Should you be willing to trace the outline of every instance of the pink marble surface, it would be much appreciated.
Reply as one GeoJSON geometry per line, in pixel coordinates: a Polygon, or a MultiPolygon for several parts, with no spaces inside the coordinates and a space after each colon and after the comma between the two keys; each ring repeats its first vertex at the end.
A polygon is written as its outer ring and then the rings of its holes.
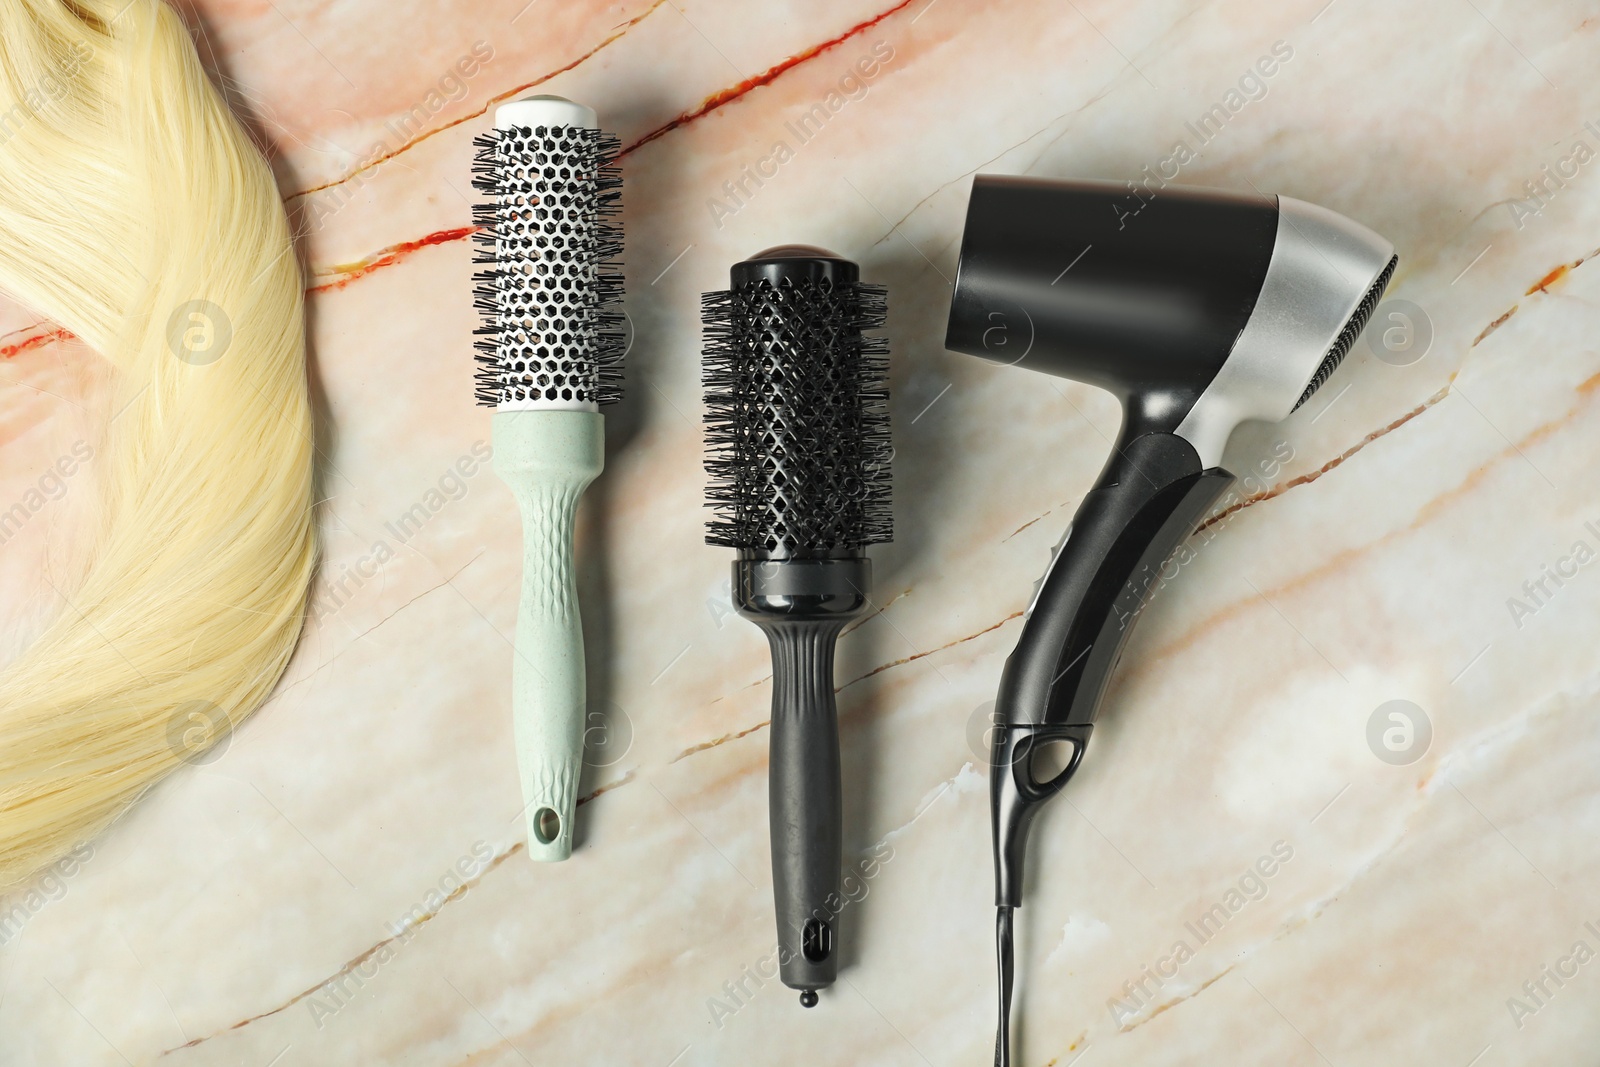
{"type": "MultiPolygon", "coordinates": [[[[1044,558],[1101,465],[1117,416],[1109,395],[944,353],[943,323],[969,178],[978,171],[1135,179],[1190,144],[1180,182],[1289,194],[1354,216],[1394,240],[1402,262],[1389,296],[1415,304],[1432,337],[1422,359],[1396,367],[1362,343],[1321,394],[1283,425],[1241,430],[1226,460],[1255,484],[1135,633],[1083,772],[1037,828],[1021,940],[1022,1064],[1567,1065],[1591,1058],[1600,1032],[1600,947],[1599,580],[1575,548],[1600,549],[1593,475],[1600,451],[1600,160],[1600,105],[1593,5],[1494,0],[1066,3],[832,0],[827,3],[207,0],[184,5],[205,56],[270,147],[286,200],[304,230],[324,498],[318,612],[277,695],[213,760],[177,773],[33,898],[0,949],[0,1064],[948,1065],[988,1063],[993,1029],[987,781],[972,740],[1044,558]],[[845,915],[847,968],[813,1012],[760,973],[773,948],[765,807],[768,654],[758,631],[725,612],[726,553],[703,546],[697,298],[751,251],[794,240],[833,247],[891,290],[898,541],[876,553],[880,613],[840,646],[848,853],[872,871],[845,915]],[[489,437],[489,412],[470,401],[469,145],[495,103],[533,90],[589,102],[625,144],[628,310],[635,331],[624,403],[609,414],[610,459],[582,520],[593,686],[619,728],[617,749],[590,773],[574,860],[536,867],[522,854],[507,680],[520,542],[511,496],[487,469],[449,473],[489,437]],[[1391,699],[1423,709],[1433,741],[1412,764],[1389,765],[1368,748],[1368,718],[1391,699]],[[1187,129],[1280,42],[1292,53],[1203,145],[1187,129]],[[833,92],[828,122],[801,143],[791,125],[833,92]],[[1189,924],[1229,900],[1229,920],[1202,942],[1189,924]],[[421,502],[429,520],[401,538],[391,524],[421,502]]],[[[0,310],[0,501],[22,500],[103,418],[97,357],[10,305],[0,310]]],[[[8,653],[53,609],[42,574],[65,570],[95,480],[93,459],[42,502],[0,555],[8,653]]]]}

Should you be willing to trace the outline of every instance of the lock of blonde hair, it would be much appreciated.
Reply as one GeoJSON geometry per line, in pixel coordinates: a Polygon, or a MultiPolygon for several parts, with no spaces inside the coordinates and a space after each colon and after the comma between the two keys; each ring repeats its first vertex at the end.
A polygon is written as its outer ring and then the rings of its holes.
{"type": "Polygon", "coordinates": [[[263,702],[286,666],[301,630],[315,554],[311,515],[313,447],[305,368],[302,278],[281,199],[269,168],[206,75],[182,20],[160,0],[0,0],[0,289],[75,335],[109,361],[114,386],[100,454],[103,495],[81,573],[36,641],[0,672],[0,885],[17,882],[100,830],[154,782],[222,737],[263,702]]]}

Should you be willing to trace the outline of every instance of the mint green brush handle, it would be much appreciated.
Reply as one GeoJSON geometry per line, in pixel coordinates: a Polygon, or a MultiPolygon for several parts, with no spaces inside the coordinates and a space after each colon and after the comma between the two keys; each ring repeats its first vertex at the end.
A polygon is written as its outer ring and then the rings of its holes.
{"type": "Polygon", "coordinates": [[[603,416],[595,412],[568,410],[502,410],[493,415],[494,469],[519,500],[524,538],[524,561],[513,670],[514,735],[526,815],[528,853],[535,861],[556,862],[570,857],[577,792],[582,766],[586,703],[584,650],[573,565],[574,516],[580,495],[604,467],[603,416]]]}

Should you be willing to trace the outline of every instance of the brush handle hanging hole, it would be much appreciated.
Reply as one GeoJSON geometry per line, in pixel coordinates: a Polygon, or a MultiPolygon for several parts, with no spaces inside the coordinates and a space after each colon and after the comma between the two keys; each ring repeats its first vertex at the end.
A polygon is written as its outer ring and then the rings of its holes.
{"type": "Polygon", "coordinates": [[[541,844],[550,844],[559,838],[561,830],[561,822],[559,814],[551,808],[546,807],[538,810],[535,814],[533,822],[535,830],[535,835],[541,844]]]}
{"type": "Polygon", "coordinates": [[[813,963],[821,963],[829,957],[832,947],[832,933],[829,924],[825,921],[813,918],[805,924],[802,935],[802,952],[806,959],[813,963]]]}

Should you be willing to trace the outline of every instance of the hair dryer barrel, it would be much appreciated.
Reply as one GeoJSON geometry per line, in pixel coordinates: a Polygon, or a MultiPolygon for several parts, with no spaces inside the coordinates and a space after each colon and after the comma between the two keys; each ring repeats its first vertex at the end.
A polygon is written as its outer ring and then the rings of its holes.
{"type": "Polygon", "coordinates": [[[1126,412],[1123,445],[1144,433],[1176,433],[1194,445],[1206,467],[1217,465],[1231,429],[1247,419],[1280,420],[1326,381],[1364,325],[1394,270],[1393,247],[1381,236],[1342,215],[1295,199],[1170,186],[1154,191],[1122,183],[977,176],[972,191],[945,344],[953,350],[1094,384],[1121,397],[1126,412]]]}
{"type": "Polygon", "coordinates": [[[1272,254],[1278,227],[1278,198],[1250,198],[1204,190],[1166,188],[1152,194],[1131,192],[1129,184],[1099,181],[1061,182],[1002,176],[977,176],[972,188],[946,342],[952,350],[1094,384],[1123,397],[1150,388],[1200,390],[1216,374],[1252,313],[1272,254]]]}

